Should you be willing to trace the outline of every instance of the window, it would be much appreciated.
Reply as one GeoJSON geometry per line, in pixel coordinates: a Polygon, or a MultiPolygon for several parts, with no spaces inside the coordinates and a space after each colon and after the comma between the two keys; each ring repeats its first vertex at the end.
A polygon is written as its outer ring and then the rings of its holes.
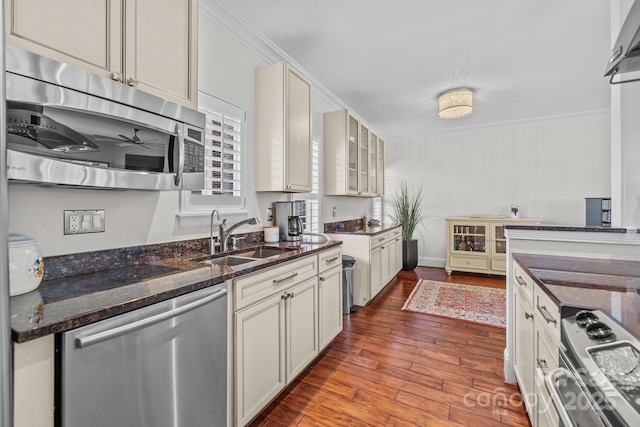
{"type": "Polygon", "coordinates": [[[239,212],[245,209],[245,171],[243,153],[245,149],[246,119],[246,111],[242,108],[201,91],[198,92],[199,110],[206,115],[205,132],[205,169],[204,189],[195,191],[183,191],[181,215],[210,213],[214,208],[224,212],[239,212]]]}
{"type": "Polygon", "coordinates": [[[383,220],[383,212],[382,199],[381,197],[377,197],[372,199],[372,211],[371,218],[374,219],[380,220],[381,223],[383,220]]]}
{"type": "Polygon", "coordinates": [[[319,181],[320,177],[319,172],[319,162],[320,140],[319,136],[314,135],[312,143],[312,189],[310,193],[302,194],[298,195],[300,200],[306,200],[305,232],[320,233],[320,220],[319,211],[320,213],[319,188],[319,181]]]}

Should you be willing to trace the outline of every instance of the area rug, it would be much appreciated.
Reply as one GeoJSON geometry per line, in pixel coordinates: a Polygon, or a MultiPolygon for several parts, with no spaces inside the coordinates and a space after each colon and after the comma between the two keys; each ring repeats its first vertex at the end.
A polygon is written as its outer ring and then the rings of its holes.
{"type": "Polygon", "coordinates": [[[504,328],[506,327],[506,305],[505,290],[485,287],[426,280],[420,280],[413,290],[403,306],[402,310],[464,320],[476,323],[504,328]]]}

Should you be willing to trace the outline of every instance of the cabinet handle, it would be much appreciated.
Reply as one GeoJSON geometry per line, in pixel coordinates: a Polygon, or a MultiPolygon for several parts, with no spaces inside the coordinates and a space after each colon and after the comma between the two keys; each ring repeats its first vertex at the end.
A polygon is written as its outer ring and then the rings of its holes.
{"type": "Polygon", "coordinates": [[[325,281],[325,278],[323,277],[319,277],[320,282],[321,281],[325,281]]]}
{"type": "Polygon", "coordinates": [[[298,274],[299,273],[295,272],[289,276],[286,277],[281,279],[275,279],[273,280],[273,284],[279,284],[283,282],[287,281],[297,276],[298,274]]]}
{"type": "Polygon", "coordinates": [[[327,263],[327,264],[335,261],[339,259],[338,258],[337,256],[326,260],[325,259],[325,263],[327,263]]]}
{"type": "Polygon", "coordinates": [[[130,78],[127,79],[127,85],[131,86],[132,87],[137,87],[138,85],[138,80],[135,79],[130,77],[130,78]]]}
{"type": "Polygon", "coordinates": [[[532,314],[530,314],[525,312],[525,319],[533,319],[534,315],[532,314]]]}
{"type": "Polygon", "coordinates": [[[537,308],[542,315],[544,319],[547,323],[552,323],[557,326],[557,322],[556,319],[554,319],[546,308],[546,306],[542,306],[538,304],[537,303],[537,308]]]}
{"type": "Polygon", "coordinates": [[[521,286],[526,287],[527,287],[527,284],[525,280],[520,276],[516,276],[515,278],[516,280],[521,286]]]}
{"type": "Polygon", "coordinates": [[[124,82],[122,73],[115,71],[113,71],[111,75],[112,80],[122,83],[124,82]]]}
{"type": "Polygon", "coordinates": [[[546,367],[547,367],[547,363],[545,359],[542,359],[538,358],[537,360],[538,364],[541,368],[546,367]]]}

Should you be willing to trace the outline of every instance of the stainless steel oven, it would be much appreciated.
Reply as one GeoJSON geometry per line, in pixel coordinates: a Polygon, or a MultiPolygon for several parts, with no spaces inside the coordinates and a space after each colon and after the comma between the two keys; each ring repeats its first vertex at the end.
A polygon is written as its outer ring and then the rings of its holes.
{"type": "Polygon", "coordinates": [[[204,182],[204,114],[124,85],[11,46],[7,46],[6,95],[7,175],[10,180],[26,182],[100,188],[160,190],[203,189],[204,182]]]}
{"type": "Polygon", "coordinates": [[[630,332],[605,312],[598,310],[565,309],[569,313],[563,316],[561,328],[562,336],[561,340],[563,347],[560,352],[559,368],[547,374],[545,381],[564,427],[625,427],[640,426],[640,341],[630,332]]]}

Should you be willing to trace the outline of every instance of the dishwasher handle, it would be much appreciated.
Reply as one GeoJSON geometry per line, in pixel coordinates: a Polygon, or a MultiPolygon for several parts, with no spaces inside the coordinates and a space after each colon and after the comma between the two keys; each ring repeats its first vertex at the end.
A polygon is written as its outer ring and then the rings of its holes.
{"type": "Polygon", "coordinates": [[[227,294],[227,289],[222,289],[208,296],[195,301],[178,308],[153,316],[111,329],[86,336],[76,338],[75,343],[77,348],[84,348],[139,330],[175,317],[198,308],[222,297],[227,294]]]}

